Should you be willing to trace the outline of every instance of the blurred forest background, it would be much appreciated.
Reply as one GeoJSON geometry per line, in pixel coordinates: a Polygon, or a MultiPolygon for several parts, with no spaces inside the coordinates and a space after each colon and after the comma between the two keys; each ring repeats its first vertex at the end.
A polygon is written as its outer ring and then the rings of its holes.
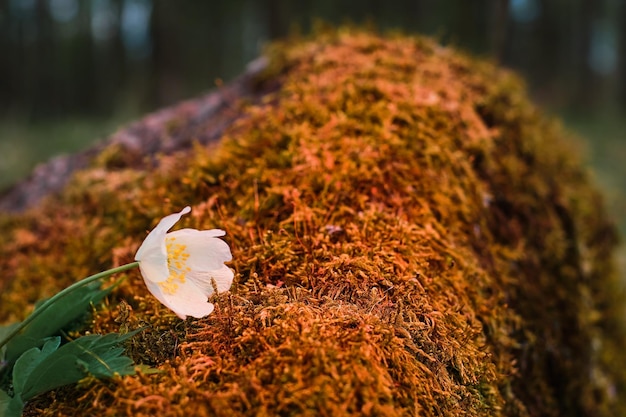
{"type": "Polygon", "coordinates": [[[0,0],[0,190],[27,175],[34,165],[60,153],[75,152],[112,133],[116,128],[150,111],[209,91],[218,79],[228,81],[243,71],[246,64],[260,54],[266,42],[297,32],[307,34],[317,19],[336,25],[343,23],[371,24],[382,31],[393,29],[436,36],[441,42],[490,59],[518,72],[526,79],[533,99],[549,113],[562,117],[568,127],[585,139],[584,153],[610,198],[611,209],[626,233],[626,131],[626,0],[300,0],[231,0],[227,1],[159,0],[0,0]]]}

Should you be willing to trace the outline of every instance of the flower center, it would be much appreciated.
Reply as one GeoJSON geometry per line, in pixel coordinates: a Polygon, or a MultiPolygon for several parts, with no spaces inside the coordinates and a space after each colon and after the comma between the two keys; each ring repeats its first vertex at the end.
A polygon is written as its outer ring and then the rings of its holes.
{"type": "Polygon", "coordinates": [[[166,236],[166,247],[169,276],[165,281],[157,283],[165,294],[174,295],[178,290],[180,284],[184,284],[186,280],[186,273],[191,271],[191,268],[187,266],[187,261],[190,255],[186,250],[188,246],[175,242],[176,238],[166,236]]]}

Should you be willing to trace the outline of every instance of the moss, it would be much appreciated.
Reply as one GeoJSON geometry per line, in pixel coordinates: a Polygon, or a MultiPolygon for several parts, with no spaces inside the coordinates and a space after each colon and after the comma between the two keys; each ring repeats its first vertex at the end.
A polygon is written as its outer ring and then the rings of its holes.
{"type": "Polygon", "coordinates": [[[259,83],[276,82],[281,88],[260,102],[241,105],[241,116],[217,145],[164,156],[152,167],[135,168],[118,160],[119,149],[107,150],[94,166],[79,173],[63,193],[27,214],[1,219],[2,285],[0,320],[22,318],[34,301],[93,271],[131,260],[145,233],[163,215],[194,205],[183,227],[226,229],[237,277],[230,293],[216,297],[216,312],[205,319],[182,322],[147,293],[138,272],[132,272],[94,316],[86,331],[99,332],[149,326],[128,348],[135,360],[158,367],[162,373],[94,382],[49,394],[30,404],[30,415],[391,415],[500,415],[517,416],[572,415],[605,416],[624,414],[624,363],[618,348],[624,341],[620,293],[612,258],[617,236],[562,127],[542,115],[527,99],[522,82],[512,74],[440,46],[427,39],[396,36],[382,37],[344,28],[305,40],[276,44],[267,51],[271,63],[259,83]]]}

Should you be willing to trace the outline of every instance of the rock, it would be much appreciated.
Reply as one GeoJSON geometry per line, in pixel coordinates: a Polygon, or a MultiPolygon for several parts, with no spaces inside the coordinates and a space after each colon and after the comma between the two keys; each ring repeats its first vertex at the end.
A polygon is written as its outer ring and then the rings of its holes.
{"type": "Polygon", "coordinates": [[[86,275],[131,260],[144,235],[163,216],[191,204],[192,213],[182,227],[224,229],[233,253],[234,285],[230,292],[215,297],[216,311],[205,319],[181,321],[149,294],[137,272],[132,271],[104,305],[97,308],[85,331],[101,333],[147,326],[127,348],[135,361],[158,368],[162,373],[124,377],[111,381],[91,381],[44,395],[28,405],[27,415],[97,415],[126,416],[235,415],[605,416],[624,415],[623,302],[612,258],[617,238],[599,195],[575,154],[567,133],[530,103],[517,76],[420,37],[382,36],[346,29],[313,37],[276,44],[267,51],[267,64],[248,79],[255,88],[237,90],[229,102],[224,90],[145,119],[112,137],[57,193],[26,212],[0,216],[1,321],[20,319],[33,302],[86,275]]]}

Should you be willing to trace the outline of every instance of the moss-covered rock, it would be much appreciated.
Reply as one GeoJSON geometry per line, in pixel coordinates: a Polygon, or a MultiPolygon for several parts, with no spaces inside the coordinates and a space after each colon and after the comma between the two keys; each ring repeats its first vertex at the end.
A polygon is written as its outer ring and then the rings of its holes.
{"type": "Polygon", "coordinates": [[[149,295],[137,271],[132,271],[104,305],[97,308],[86,332],[104,332],[148,326],[128,348],[135,360],[161,369],[159,374],[130,376],[111,381],[90,381],[45,395],[29,404],[28,415],[169,416],[254,415],[587,416],[624,415],[624,361],[619,350],[624,342],[620,291],[611,257],[617,236],[565,132],[530,104],[518,77],[422,38],[380,36],[346,29],[308,39],[273,45],[268,51],[269,65],[257,83],[279,87],[258,102],[245,102],[232,109],[240,115],[217,145],[192,147],[137,166],[115,155],[124,149],[109,149],[88,168],[78,172],[63,192],[26,213],[0,217],[1,321],[24,318],[34,302],[86,275],[131,260],[146,232],[163,216],[192,204],[192,215],[182,221],[185,227],[226,229],[237,277],[230,293],[215,297],[216,311],[206,319],[181,321],[149,295]]]}

